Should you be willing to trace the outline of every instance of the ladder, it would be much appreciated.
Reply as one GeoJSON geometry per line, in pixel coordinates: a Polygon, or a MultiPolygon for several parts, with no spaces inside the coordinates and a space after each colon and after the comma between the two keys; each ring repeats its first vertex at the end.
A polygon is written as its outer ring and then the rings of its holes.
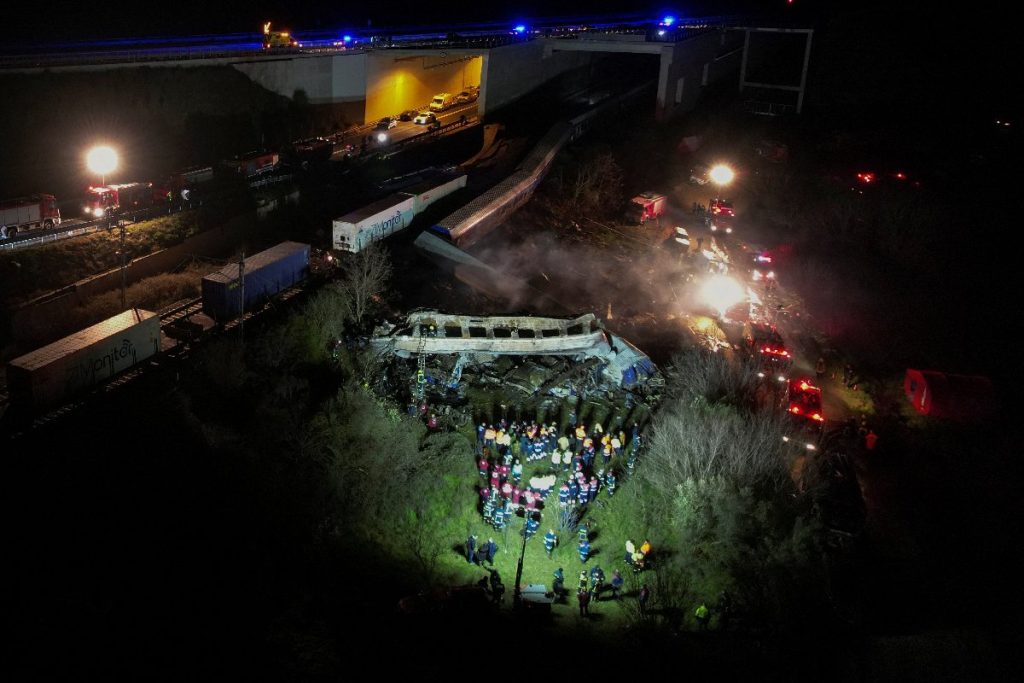
{"type": "Polygon", "coordinates": [[[425,371],[425,366],[426,362],[425,355],[426,338],[423,334],[421,329],[417,353],[416,397],[421,401],[424,396],[426,382],[425,371]]]}

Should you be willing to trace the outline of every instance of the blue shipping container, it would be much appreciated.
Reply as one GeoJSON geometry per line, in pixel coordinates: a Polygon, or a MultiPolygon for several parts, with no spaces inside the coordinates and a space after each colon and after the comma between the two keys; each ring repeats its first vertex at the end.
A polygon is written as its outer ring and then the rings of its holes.
{"type": "MultiPolygon", "coordinates": [[[[280,292],[305,279],[308,274],[309,265],[310,245],[296,242],[284,242],[245,259],[244,280],[245,311],[252,311],[280,292]]],[[[202,283],[203,312],[221,324],[241,315],[242,307],[239,277],[239,264],[234,263],[204,277],[202,283]]]]}

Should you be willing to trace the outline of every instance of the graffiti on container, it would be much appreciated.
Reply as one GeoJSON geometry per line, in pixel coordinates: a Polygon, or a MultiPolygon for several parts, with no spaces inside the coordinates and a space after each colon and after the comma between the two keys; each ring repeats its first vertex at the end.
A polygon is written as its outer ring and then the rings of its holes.
{"type": "Polygon", "coordinates": [[[387,219],[373,222],[365,234],[368,238],[367,242],[373,242],[383,238],[404,227],[404,222],[402,214],[400,210],[396,210],[395,215],[387,219]]]}
{"type": "Polygon", "coordinates": [[[76,365],[69,367],[66,372],[66,385],[71,388],[91,385],[99,379],[112,376],[117,372],[136,363],[137,359],[137,353],[133,343],[130,339],[124,338],[119,345],[114,344],[106,354],[85,359],[76,365]]]}

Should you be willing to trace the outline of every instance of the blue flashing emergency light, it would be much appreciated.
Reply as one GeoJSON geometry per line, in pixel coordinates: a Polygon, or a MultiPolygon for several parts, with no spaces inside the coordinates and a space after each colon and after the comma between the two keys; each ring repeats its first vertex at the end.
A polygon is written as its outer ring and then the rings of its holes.
{"type": "Polygon", "coordinates": [[[675,23],[676,19],[673,15],[667,15],[661,20],[661,25],[668,27],[672,26],[675,23]]]}
{"type": "Polygon", "coordinates": [[[521,24],[514,27],[514,32],[519,34],[523,34],[526,30],[526,26],[521,24]]]}
{"type": "Polygon", "coordinates": [[[352,36],[350,35],[344,35],[342,39],[344,43],[348,43],[352,42],[352,36]]]}

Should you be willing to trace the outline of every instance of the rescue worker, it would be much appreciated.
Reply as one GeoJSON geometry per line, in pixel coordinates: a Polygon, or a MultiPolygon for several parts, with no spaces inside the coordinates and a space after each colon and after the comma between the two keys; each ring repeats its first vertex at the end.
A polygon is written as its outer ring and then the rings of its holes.
{"type": "Polygon", "coordinates": [[[612,595],[613,599],[618,599],[618,593],[624,584],[624,580],[620,571],[616,569],[613,572],[613,576],[611,581],[612,595]]]}
{"type": "Polygon", "coordinates": [[[649,601],[651,592],[647,585],[643,584],[640,589],[638,595],[638,600],[641,616],[646,616],[646,608],[649,601]]]}
{"type": "Polygon", "coordinates": [[[590,575],[591,589],[594,599],[597,600],[603,588],[605,579],[605,574],[598,564],[590,569],[590,575]]]}
{"type": "Polygon", "coordinates": [[[579,544],[578,549],[580,560],[584,564],[588,561],[590,552],[590,545],[588,540],[582,540],[579,544]]]}
{"type": "Polygon", "coordinates": [[[489,462],[485,457],[481,457],[478,464],[479,468],[479,475],[485,479],[487,478],[490,466],[489,462]]]}
{"type": "Polygon", "coordinates": [[[646,559],[650,552],[652,547],[649,541],[645,540],[641,545],[639,550],[643,555],[645,559],[646,559]]]}
{"type": "Polygon", "coordinates": [[[557,536],[553,529],[549,529],[544,538],[544,546],[549,558],[551,558],[558,541],[557,536]]]}
{"type": "Polygon", "coordinates": [[[505,522],[505,515],[504,504],[496,506],[493,515],[493,525],[496,530],[500,531],[504,528],[505,522]]]}
{"type": "Polygon", "coordinates": [[[707,630],[710,618],[710,612],[706,605],[702,602],[695,610],[695,617],[701,630],[707,630]]]}
{"type": "Polygon", "coordinates": [[[467,538],[465,545],[466,551],[466,555],[467,563],[473,564],[474,555],[476,547],[476,535],[470,534],[467,538]]]}
{"type": "Polygon", "coordinates": [[[559,504],[561,508],[565,508],[567,506],[569,499],[569,487],[567,483],[563,482],[559,489],[559,504]]]}
{"type": "Polygon", "coordinates": [[[613,497],[616,487],[617,482],[613,471],[610,470],[606,476],[606,485],[609,497],[613,497]]]}
{"type": "Polygon", "coordinates": [[[568,471],[572,462],[572,452],[569,450],[565,450],[562,455],[562,465],[563,471],[568,471]]]}
{"type": "Polygon", "coordinates": [[[865,446],[868,451],[873,451],[877,443],[878,437],[870,428],[865,436],[865,446]]]}
{"type": "Polygon", "coordinates": [[[486,555],[488,563],[492,566],[494,565],[494,561],[497,551],[497,545],[493,538],[489,538],[487,544],[485,545],[486,555]]]}
{"type": "Polygon", "coordinates": [[[644,555],[638,551],[632,554],[631,563],[632,564],[636,573],[640,572],[644,569],[645,559],[644,555]]]}
{"type": "Polygon", "coordinates": [[[496,604],[500,605],[502,603],[505,590],[503,583],[499,580],[492,587],[492,601],[496,604]]]}
{"type": "Polygon", "coordinates": [[[588,591],[588,583],[589,579],[588,574],[586,570],[581,570],[578,580],[578,592],[583,592],[588,591]]]}
{"type": "Polygon", "coordinates": [[[578,528],[578,537],[580,542],[589,540],[589,530],[586,524],[581,524],[578,528]]]}
{"type": "Polygon", "coordinates": [[[580,590],[577,595],[579,603],[580,616],[583,617],[589,616],[590,593],[585,590],[580,590]]]}
{"type": "Polygon", "coordinates": [[[561,597],[565,591],[564,586],[564,575],[563,568],[559,567],[553,572],[553,591],[556,598],[561,597]]]}
{"type": "Polygon", "coordinates": [[[520,482],[523,472],[523,467],[521,462],[517,459],[515,459],[511,468],[511,472],[513,479],[516,483],[520,482]]]}

